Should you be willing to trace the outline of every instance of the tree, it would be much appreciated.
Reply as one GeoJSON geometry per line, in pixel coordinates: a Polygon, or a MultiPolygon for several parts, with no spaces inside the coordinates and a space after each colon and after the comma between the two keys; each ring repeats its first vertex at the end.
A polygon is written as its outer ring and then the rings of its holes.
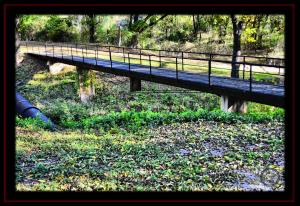
{"type": "Polygon", "coordinates": [[[20,15],[19,17],[19,21],[17,29],[20,35],[21,40],[40,40],[37,38],[37,34],[41,32],[45,27],[46,24],[50,17],[51,16],[45,15],[46,16],[34,15],[20,15]]]}
{"type": "Polygon", "coordinates": [[[40,32],[36,34],[36,37],[40,40],[46,41],[61,42],[68,42],[75,41],[78,37],[78,33],[76,33],[76,30],[73,24],[73,18],[72,16],[62,15],[51,15],[44,27],[40,32]]]}
{"type": "Polygon", "coordinates": [[[88,29],[89,35],[89,41],[90,43],[94,43],[95,41],[95,28],[98,23],[96,21],[96,16],[93,14],[89,14],[88,16],[87,14],[87,19],[86,21],[88,29]]]}
{"type": "Polygon", "coordinates": [[[17,16],[15,22],[16,22],[15,33],[15,46],[16,52],[17,54],[20,46],[20,36],[18,31],[20,20],[19,16],[17,16]]]}
{"type": "Polygon", "coordinates": [[[218,43],[225,43],[224,37],[225,37],[227,33],[227,29],[229,21],[229,17],[224,15],[215,15],[216,20],[216,24],[218,32],[219,39],[218,43]]]}
{"type": "Polygon", "coordinates": [[[93,14],[88,14],[83,17],[81,21],[81,38],[83,42],[84,40],[89,42],[92,43],[96,42],[97,37],[96,36],[97,27],[103,22],[103,18],[104,17],[93,14]]]}
{"type": "Polygon", "coordinates": [[[194,38],[196,38],[198,33],[199,33],[200,28],[199,27],[199,23],[200,19],[199,21],[199,15],[196,15],[196,19],[195,16],[193,13],[193,30],[194,28],[193,33],[194,38]]]}
{"type": "Polygon", "coordinates": [[[144,18],[138,14],[133,14],[135,15],[130,15],[129,26],[129,30],[134,33],[131,39],[130,43],[131,47],[136,48],[138,44],[138,40],[139,34],[140,34],[151,27],[155,25],[160,21],[166,17],[168,15],[160,15],[160,18],[159,15],[148,15],[144,18]]]}
{"type": "Polygon", "coordinates": [[[238,55],[239,57],[241,54],[241,38],[243,23],[242,21],[238,21],[237,16],[235,15],[231,15],[231,19],[233,28],[233,47],[232,60],[232,64],[231,77],[238,78],[239,78],[239,65],[237,64],[236,63],[238,59],[238,55]]]}

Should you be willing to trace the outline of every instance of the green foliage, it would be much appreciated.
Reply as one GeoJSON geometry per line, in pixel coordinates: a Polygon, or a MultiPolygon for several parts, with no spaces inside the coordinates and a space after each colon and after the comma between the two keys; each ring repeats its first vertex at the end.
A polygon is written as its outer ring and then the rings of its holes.
{"type": "MultiPolygon", "coordinates": [[[[232,36],[232,26],[229,15],[193,15],[168,15],[158,22],[161,15],[138,15],[138,21],[129,23],[129,15],[94,15],[92,19],[85,15],[21,15],[20,22],[18,30],[22,40],[57,41],[89,42],[91,24],[95,27],[94,33],[96,42],[103,44],[107,44],[118,45],[119,35],[119,28],[118,24],[122,21],[121,32],[121,46],[132,46],[136,35],[137,37],[137,46],[144,48],[179,50],[194,50],[199,52],[232,53],[233,34],[232,36]]],[[[284,49],[284,41],[285,21],[283,15],[238,15],[238,19],[244,22],[244,26],[242,32],[241,45],[243,54],[268,54],[279,50],[281,56],[284,49]]]]}
{"type": "Polygon", "coordinates": [[[75,102],[71,101],[66,101],[62,98],[58,98],[53,101],[52,105],[44,109],[45,114],[49,116],[53,121],[59,122],[78,121],[88,116],[86,109],[87,106],[83,105],[80,103],[75,102]]]}
{"type": "Polygon", "coordinates": [[[72,26],[72,21],[67,17],[65,17],[51,16],[49,20],[47,22],[45,26],[44,30],[47,35],[44,41],[49,40],[51,40],[55,42],[59,42],[59,41],[63,42],[72,41],[76,41],[76,40],[78,37],[79,36],[74,33],[74,29],[72,26]]]}
{"type": "Polygon", "coordinates": [[[23,15],[21,16],[20,17],[20,21],[18,29],[18,31],[22,40],[37,40],[40,39],[36,37],[37,33],[41,33],[46,24],[50,17],[49,16],[37,15],[23,15]]]}
{"type": "Polygon", "coordinates": [[[242,115],[234,113],[227,113],[217,109],[212,111],[204,110],[205,109],[200,109],[196,111],[189,110],[182,112],[160,112],[144,111],[138,112],[134,111],[124,112],[111,112],[106,115],[98,116],[93,116],[85,118],[84,119],[82,115],[79,121],[75,119],[72,112],[66,110],[62,110],[66,117],[60,121],[60,125],[64,127],[71,128],[88,129],[93,128],[102,129],[106,131],[110,130],[112,128],[122,128],[126,129],[130,131],[137,131],[141,128],[146,127],[151,127],[166,124],[195,121],[200,120],[216,121],[230,124],[239,122],[248,123],[262,123],[277,120],[282,122],[284,118],[284,114],[283,110],[277,110],[273,112],[264,113],[252,112],[242,115]]]}
{"type": "Polygon", "coordinates": [[[244,30],[242,34],[242,45],[247,49],[264,50],[269,51],[274,49],[281,44],[280,41],[282,41],[284,29],[284,16],[280,15],[244,15],[240,17],[246,24],[244,30]]]}
{"type": "Polygon", "coordinates": [[[256,42],[255,38],[254,40],[253,34],[257,33],[256,32],[256,28],[249,28],[249,27],[245,29],[243,33],[244,37],[245,35],[244,44],[248,45],[246,44],[248,44],[256,42]]]}
{"type": "Polygon", "coordinates": [[[34,130],[37,129],[41,128],[46,129],[51,129],[51,123],[42,121],[41,119],[37,118],[24,118],[16,117],[16,126],[32,129],[34,130]]]}
{"type": "Polygon", "coordinates": [[[22,41],[23,40],[48,41],[63,42],[78,41],[79,35],[76,31],[73,25],[72,16],[56,15],[24,15],[20,17],[20,22],[18,30],[20,32],[22,41]]]}

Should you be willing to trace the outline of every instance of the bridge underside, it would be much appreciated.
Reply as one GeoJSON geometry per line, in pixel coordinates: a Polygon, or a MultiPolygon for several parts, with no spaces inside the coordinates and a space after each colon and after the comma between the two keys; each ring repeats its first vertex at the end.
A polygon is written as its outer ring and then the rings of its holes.
{"type": "Polygon", "coordinates": [[[127,77],[131,78],[169,85],[177,87],[205,92],[219,95],[220,96],[226,96],[242,100],[255,102],[280,107],[284,107],[284,87],[277,86],[265,83],[252,81],[252,91],[249,90],[249,81],[245,80],[230,78],[227,77],[211,76],[209,85],[208,75],[204,74],[187,72],[185,71],[179,71],[176,75],[176,71],[164,68],[152,67],[146,66],[137,64],[130,64],[130,68],[128,63],[117,62],[113,61],[111,66],[111,62],[107,60],[90,58],[74,57],[64,55],[62,59],[61,55],[48,56],[42,53],[27,53],[30,55],[46,61],[57,62],[63,63],[80,67],[127,77]]]}

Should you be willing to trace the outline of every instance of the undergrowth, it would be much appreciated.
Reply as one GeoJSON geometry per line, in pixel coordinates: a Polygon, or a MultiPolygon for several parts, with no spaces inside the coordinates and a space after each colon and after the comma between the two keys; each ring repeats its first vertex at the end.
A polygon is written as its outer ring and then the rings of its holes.
{"type": "MultiPolygon", "coordinates": [[[[133,132],[138,130],[142,127],[149,127],[174,123],[196,121],[200,119],[205,120],[216,121],[226,123],[236,123],[240,122],[247,123],[263,123],[276,120],[280,121],[284,120],[284,110],[276,110],[272,112],[251,112],[243,115],[236,113],[228,113],[217,109],[210,111],[203,109],[199,109],[196,111],[189,110],[182,112],[162,112],[142,111],[140,112],[132,111],[112,112],[105,115],[90,116],[83,118],[79,121],[68,117],[69,116],[63,116],[56,124],[65,128],[86,130],[91,129],[99,129],[107,132],[113,128],[123,128],[133,132]]],[[[41,121],[29,118],[30,119],[19,119],[18,117],[16,122],[18,126],[29,127],[35,128],[39,126],[45,128],[45,125],[41,121]]]]}

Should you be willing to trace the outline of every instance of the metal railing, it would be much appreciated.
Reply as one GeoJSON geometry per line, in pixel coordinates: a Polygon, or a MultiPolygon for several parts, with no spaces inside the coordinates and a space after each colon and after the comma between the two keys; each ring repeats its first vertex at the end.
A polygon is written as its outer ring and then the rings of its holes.
{"type": "MultiPolygon", "coordinates": [[[[170,56],[163,53],[175,51],[158,50],[139,49],[110,46],[104,46],[97,44],[60,43],[30,42],[21,42],[21,46],[25,46],[25,50],[28,52],[39,53],[37,54],[53,57],[57,57],[74,61],[81,59],[82,62],[86,63],[94,60],[96,65],[105,59],[110,62],[110,67],[113,68],[113,63],[122,63],[128,64],[128,70],[131,71],[133,66],[138,65],[142,67],[149,66],[149,74],[153,76],[153,68],[158,69],[173,69],[175,72],[175,77],[177,81],[181,79],[180,75],[192,73],[195,74],[207,74],[207,81],[209,86],[213,86],[213,77],[225,77],[220,74],[225,74],[229,75],[231,72],[231,66],[234,64],[243,68],[238,71],[240,76],[238,78],[249,82],[249,91],[253,91],[253,83],[257,83],[262,82],[266,84],[270,84],[282,87],[284,86],[285,67],[284,64],[276,65],[272,65],[249,62],[245,60],[251,56],[239,56],[240,61],[234,62],[226,60],[221,60],[214,58],[216,55],[223,56],[231,56],[229,55],[206,53],[195,53],[179,51],[175,56],[173,52],[170,56]],[[207,58],[201,58],[196,56],[192,57],[185,54],[205,54],[207,58]],[[266,82],[264,76],[280,82],[278,84],[274,83],[266,82]],[[212,66],[212,64],[219,64],[223,65],[222,67],[212,66]],[[179,65],[181,65],[182,72],[179,72],[179,65]],[[253,67],[260,67],[260,69],[253,70],[253,67]],[[229,68],[224,68],[224,65],[229,65],[229,68]],[[153,53],[148,53],[144,51],[150,51],[153,53]],[[152,52],[157,50],[158,54],[152,52]],[[170,65],[175,65],[174,67],[170,67],[170,65]],[[265,72],[261,72],[263,69],[265,72]],[[266,71],[268,68],[269,72],[266,71]]],[[[280,58],[268,58],[271,59],[278,59],[280,58]]],[[[258,59],[262,57],[254,57],[258,59]]],[[[284,59],[279,60],[283,61],[284,59]]]]}

